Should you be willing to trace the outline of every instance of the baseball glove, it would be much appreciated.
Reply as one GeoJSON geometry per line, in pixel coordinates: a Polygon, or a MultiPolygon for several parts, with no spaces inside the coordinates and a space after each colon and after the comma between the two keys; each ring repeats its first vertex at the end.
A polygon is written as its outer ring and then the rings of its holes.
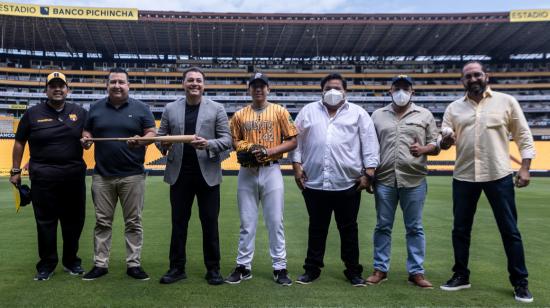
{"type": "Polygon", "coordinates": [[[243,166],[256,166],[260,165],[267,156],[267,149],[263,145],[257,144],[252,144],[244,148],[237,151],[237,162],[243,166]],[[260,158],[258,161],[258,155],[257,157],[256,152],[260,152],[260,158]]]}

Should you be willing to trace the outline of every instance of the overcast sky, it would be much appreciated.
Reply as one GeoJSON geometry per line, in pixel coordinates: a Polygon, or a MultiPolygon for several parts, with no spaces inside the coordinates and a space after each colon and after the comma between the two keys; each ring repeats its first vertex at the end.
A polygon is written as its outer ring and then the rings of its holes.
{"type": "Polygon", "coordinates": [[[441,13],[464,12],[503,12],[520,9],[536,9],[541,8],[550,9],[550,0],[523,0],[519,1],[503,0],[413,0],[406,1],[402,0],[275,0],[271,1],[263,0],[178,0],[174,1],[142,0],[58,0],[21,0],[8,2],[48,5],[83,6],[98,7],[137,8],[141,10],[148,10],[206,12],[252,12],[275,13],[401,13],[441,13]]]}

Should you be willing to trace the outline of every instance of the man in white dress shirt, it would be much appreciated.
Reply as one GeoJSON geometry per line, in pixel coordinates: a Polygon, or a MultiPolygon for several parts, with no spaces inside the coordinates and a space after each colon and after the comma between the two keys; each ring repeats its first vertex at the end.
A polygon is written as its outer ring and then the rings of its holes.
{"type": "Polygon", "coordinates": [[[347,83],[340,74],[330,74],[321,80],[322,100],[308,104],[299,113],[295,122],[298,132],[298,147],[291,154],[296,183],[302,191],[309,216],[308,247],[304,267],[305,273],[296,279],[299,284],[309,284],[320,276],[332,212],[334,213],[341,240],[341,258],[346,268],[344,274],[353,286],[366,286],[366,281],[361,277],[363,268],[359,261],[359,249],[357,220],[362,190],[366,189],[372,194],[372,179],[379,160],[379,146],[373,122],[367,112],[359,106],[346,101],[346,93],[347,83]]]}

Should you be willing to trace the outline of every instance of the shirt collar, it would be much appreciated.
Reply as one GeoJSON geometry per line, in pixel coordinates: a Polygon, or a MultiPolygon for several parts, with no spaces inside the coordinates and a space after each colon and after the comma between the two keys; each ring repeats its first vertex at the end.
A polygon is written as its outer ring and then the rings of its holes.
{"type": "Polygon", "coordinates": [[[201,100],[200,100],[199,104],[195,105],[191,105],[187,104],[187,97],[185,96],[183,96],[183,101],[186,106],[199,106],[204,104],[205,103],[205,99],[204,96],[201,96],[201,100]]]}
{"type": "Polygon", "coordinates": [[[110,102],[109,98],[107,96],[106,102],[105,102],[108,107],[115,109],[120,109],[129,105],[130,98],[129,98],[117,108],[113,105],[110,102]]]}
{"type": "Polygon", "coordinates": [[[63,108],[59,111],[58,111],[51,106],[49,105],[48,100],[44,103],[46,107],[46,108],[52,112],[57,113],[55,114],[60,114],[64,112],[65,111],[67,106],[67,102],[64,103],[63,108]]]}
{"type": "MultiPolygon", "coordinates": [[[[409,107],[405,113],[407,114],[408,113],[413,112],[417,112],[419,111],[419,107],[415,104],[412,102],[411,102],[409,107]]],[[[386,111],[390,112],[395,113],[395,112],[392,106],[393,103],[391,103],[381,109],[384,111],[386,111]]]]}
{"type": "MultiPolygon", "coordinates": [[[[483,94],[483,99],[488,98],[486,97],[491,97],[493,96],[493,92],[489,86],[487,86],[487,87],[483,94]]],[[[464,96],[463,101],[468,102],[472,100],[469,98],[467,92],[464,96]]]]}
{"type": "Polygon", "coordinates": [[[488,97],[492,97],[493,95],[493,93],[490,87],[488,85],[483,95],[484,97],[484,98],[488,96],[488,97]]]}
{"type": "MultiPolygon", "coordinates": [[[[343,105],[338,108],[337,112],[340,112],[340,110],[348,110],[350,106],[348,101],[346,100],[343,105]]],[[[328,110],[326,106],[324,105],[322,100],[319,100],[318,103],[321,109],[322,109],[328,112],[328,110]]]]}

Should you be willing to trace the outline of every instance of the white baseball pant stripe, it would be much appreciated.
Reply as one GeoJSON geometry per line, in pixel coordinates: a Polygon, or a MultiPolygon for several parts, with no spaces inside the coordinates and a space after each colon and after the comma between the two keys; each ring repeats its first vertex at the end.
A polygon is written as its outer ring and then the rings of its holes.
{"type": "Polygon", "coordinates": [[[240,228],[240,235],[238,249],[238,255],[236,261],[238,265],[244,265],[247,269],[251,269],[255,246],[255,239],[259,213],[258,213],[260,202],[263,208],[263,214],[268,233],[270,249],[270,253],[274,270],[286,269],[286,253],[283,221],[284,203],[284,187],[282,175],[278,164],[274,164],[270,166],[251,168],[241,167],[238,176],[238,190],[237,195],[240,218],[241,223],[240,228]]]}

